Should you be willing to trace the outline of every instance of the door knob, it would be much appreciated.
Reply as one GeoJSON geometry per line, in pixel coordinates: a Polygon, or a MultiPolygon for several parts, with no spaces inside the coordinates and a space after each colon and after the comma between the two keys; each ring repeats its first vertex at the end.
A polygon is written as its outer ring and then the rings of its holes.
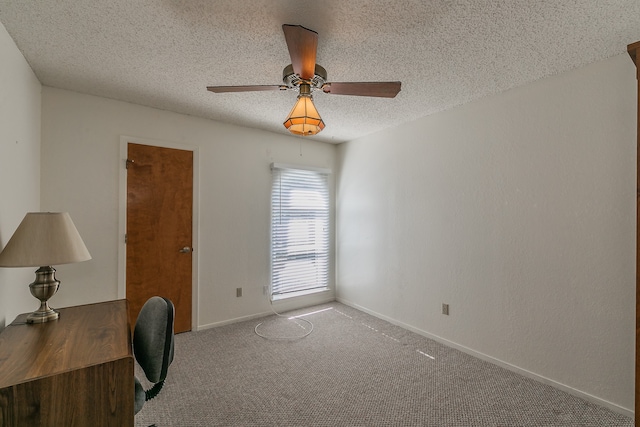
{"type": "Polygon", "coordinates": [[[179,250],[180,253],[189,253],[193,250],[189,247],[185,247],[179,250]]]}

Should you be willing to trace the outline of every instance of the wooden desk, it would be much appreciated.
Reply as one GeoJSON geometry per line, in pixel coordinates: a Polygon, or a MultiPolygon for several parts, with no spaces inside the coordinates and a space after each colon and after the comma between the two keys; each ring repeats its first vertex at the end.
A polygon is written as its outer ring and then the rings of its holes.
{"type": "Polygon", "coordinates": [[[131,333],[128,317],[126,300],[106,302],[59,309],[60,315],[58,320],[42,324],[25,324],[26,314],[19,316],[0,333],[0,426],[22,427],[27,426],[103,426],[132,427],[134,423],[134,363],[131,344],[131,333]]]}

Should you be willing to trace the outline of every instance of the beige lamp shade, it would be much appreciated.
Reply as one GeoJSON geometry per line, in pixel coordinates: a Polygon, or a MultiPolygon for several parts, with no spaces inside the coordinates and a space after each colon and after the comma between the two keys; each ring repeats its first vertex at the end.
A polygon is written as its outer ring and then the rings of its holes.
{"type": "Polygon", "coordinates": [[[90,260],[91,256],[79,234],[68,213],[34,212],[36,213],[27,213],[0,255],[0,267],[24,267],[47,266],[72,263],[90,260]]]}

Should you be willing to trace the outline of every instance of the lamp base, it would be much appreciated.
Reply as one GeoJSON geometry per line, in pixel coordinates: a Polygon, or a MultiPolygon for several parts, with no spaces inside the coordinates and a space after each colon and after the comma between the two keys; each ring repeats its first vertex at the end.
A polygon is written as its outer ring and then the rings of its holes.
{"type": "Polygon", "coordinates": [[[50,266],[41,266],[36,272],[36,280],[29,285],[32,295],[40,300],[41,304],[39,309],[27,316],[26,323],[43,323],[60,318],[59,317],[59,313],[50,308],[48,304],[48,299],[52,297],[58,290],[60,282],[55,277],[56,270],[50,266]]]}
{"type": "Polygon", "coordinates": [[[31,313],[27,316],[26,323],[44,323],[53,320],[57,320],[59,317],[59,313],[50,308],[47,302],[44,308],[42,306],[36,311],[31,313]]]}

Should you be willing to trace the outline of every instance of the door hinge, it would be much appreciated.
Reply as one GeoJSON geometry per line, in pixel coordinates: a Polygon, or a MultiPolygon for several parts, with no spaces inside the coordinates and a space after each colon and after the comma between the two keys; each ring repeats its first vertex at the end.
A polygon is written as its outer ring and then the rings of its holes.
{"type": "Polygon", "coordinates": [[[135,161],[130,159],[126,159],[125,162],[125,168],[128,169],[130,164],[135,163],[135,161]]]}
{"type": "Polygon", "coordinates": [[[124,239],[124,243],[127,244],[128,242],[128,236],[125,232],[124,239]]]}

